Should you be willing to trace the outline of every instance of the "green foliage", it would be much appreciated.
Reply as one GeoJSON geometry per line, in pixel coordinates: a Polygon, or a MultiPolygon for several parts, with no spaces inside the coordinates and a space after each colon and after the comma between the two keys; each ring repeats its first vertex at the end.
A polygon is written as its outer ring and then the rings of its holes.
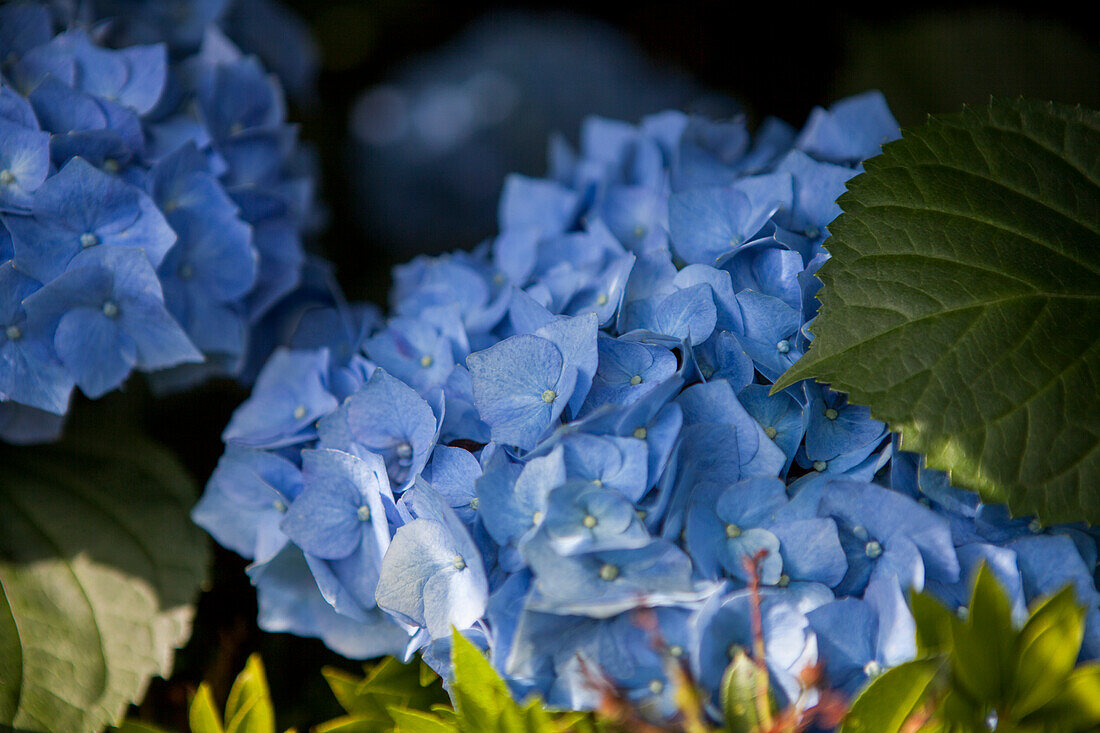
{"type": "Polygon", "coordinates": [[[152,675],[168,676],[175,650],[189,637],[194,601],[207,569],[208,549],[205,537],[187,516],[196,492],[181,466],[166,450],[137,434],[116,435],[98,425],[96,430],[77,431],[60,444],[40,447],[0,447],[4,473],[0,485],[0,727],[55,733],[98,731],[120,719],[129,702],[141,699],[152,675]]]}
{"type": "Polygon", "coordinates": [[[191,733],[275,733],[274,711],[263,665],[258,655],[253,654],[247,661],[245,668],[237,677],[230,691],[226,704],[224,718],[218,711],[209,684],[203,683],[193,698],[189,710],[189,721],[191,733]]]}
{"type": "Polygon", "coordinates": [[[901,433],[905,449],[924,454],[930,466],[951,471],[954,484],[977,491],[988,501],[1007,501],[1015,514],[1038,514],[1046,523],[1100,519],[1100,326],[1100,113],[1064,105],[995,100],[987,106],[931,119],[923,126],[905,129],[902,140],[885,146],[882,155],[865,162],[865,173],[853,178],[839,201],[844,213],[830,225],[829,260],[821,269],[821,311],[811,328],[816,336],[810,349],[774,386],[778,390],[809,376],[831,384],[901,433]]]}
{"type": "Polygon", "coordinates": [[[888,670],[875,680],[855,701],[849,711],[842,729],[843,733],[897,733],[905,729],[906,723],[922,704],[923,700],[944,669],[941,658],[933,657],[903,664],[888,670]]]}
{"type": "Polygon", "coordinates": [[[743,650],[739,650],[724,673],[721,685],[721,703],[727,731],[731,733],[751,733],[762,727],[769,712],[760,710],[761,703],[770,707],[771,702],[768,698],[769,687],[767,671],[751,660],[743,650]]]}
{"type": "Polygon", "coordinates": [[[394,730],[398,733],[561,733],[578,730],[595,730],[589,716],[581,713],[548,711],[538,697],[529,698],[522,706],[514,700],[506,684],[477,647],[455,630],[452,636],[452,660],[454,679],[451,684],[451,696],[454,702],[453,713],[444,705],[435,705],[430,712],[406,707],[394,707],[387,709],[395,722],[394,730]]]}
{"type": "Polygon", "coordinates": [[[1100,729],[1100,664],[1092,663],[1075,668],[1083,636],[1084,610],[1076,603],[1071,585],[1035,606],[1021,630],[1013,628],[1008,598],[990,570],[984,566],[979,570],[965,621],[959,619],[929,596],[914,592],[912,602],[921,657],[891,669],[868,685],[852,704],[839,733],[880,733],[984,730],[989,714],[996,714],[997,730],[1027,732],[1056,730],[1067,733],[1100,729]]]}
{"type": "Polygon", "coordinates": [[[337,700],[348,714],[315,727],[315,733],[370,733],[392,730],[399,721],[392,713],[395,708],[404,711],[429,711],[434,705],[447,705],[448,699],[436,675],[421,661],[406,665],[390,657],[367,668],[365,677],[358,677],[334,668],[326,668],[323,673],[337,700]]]}

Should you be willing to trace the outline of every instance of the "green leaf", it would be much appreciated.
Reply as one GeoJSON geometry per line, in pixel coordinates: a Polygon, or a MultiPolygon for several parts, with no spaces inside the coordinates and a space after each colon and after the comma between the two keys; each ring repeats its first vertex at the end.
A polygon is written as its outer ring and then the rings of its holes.
{"type": "Polygon", "coordinates": [[[1019,634],[1016,655],[1016,690],[1011,709],[1015,720],[1024,717],[1055,697],[1074,668],[1083,638],[1085,619],[1084,608],[1077,603],[1073,586],[1069,585],[1037,606],[1019,634]]]}
{"type": "Polygon", "coordinates": [[[480,650],[455,629],[452,634],[452,660],[454,677],[451,693],[460,728],[473,733],[488,733],[492,731],[522,731],[522,714],[503,680],[492,667],[480,650]]]}
{"type": "Polygon", "coordinates": [[[230,691],[226,705],[225,720],[226,733],[275,733],[274,711],[265,673],[259,655],[253,654],[248,658],[245,668],[237,677],[230,691]]]}
{"type": "Polygon", "coordinates": [[[199,687],[191,702],[189,709],[189,725],[192,733],[224,733],[221,717],[215,704],[210,686],[206,683],[202,683],[199,687]]]}
{"type": "Polygon", "coordinates": [[[1016,632],[1012,624],[1010,603],[1001,585],[987,565],[983,564],[978,570],[970,601],[967,622],[954,628],[954,652],[951,657],[952,669],[959,684],[974,699],[998,707],[1009,698],[1015,664],[1014,659],[1016,632]]]}
{"type": "Polygon", "coordinates": [[[331,667],[324,667],[321,674],[325,679],[341,707],[350,714],[361,714],[368,711],[373,712],[373,700],[370,696],[361,695],[359,691],[365,680],[342,670],[331,667]]]}
{"type": "Polygon", "coordinates": [[[313,733],[383,733],[394,729],[394,719],[388,714],[381,718],[372,714],[362,715],[353,714],[333,719],[320,724],[311,729],[313,733]]]}
{"type": "Polygon", "coordinates": [[[1078,667],[1069,677],[1064,680],[1057,695],[1040,709],[1023,720],[1025,724],[1040,726],[1046,724],[1045,730],[1056,730],[1066,733],[1073,733],[1097,730],[1100,726],[1100,665],[1091,664],[1078,667]]]}
{"type": "Polygon", "coordinates": [[[101,425],[50,447],[0,447],[0,462],[4,467],[0,488],[0,726],[54,733],[97,731],[120,720],[129,702],[142,698],[151,677],[170,673],[174,650],[189,638],[194,600],[204,576],[209,553],[205,536],[188,518],[196,491],[173,455],[140,435],[112,432],[101,425]]]}
{"type": "Polygon", "coordinates": [[[419,711],[396,708],[389,711],[395,722],[394,733],[455,733],[459,730],[457,726],[447,723],[432,714],[419,711]]]}
{"type": "MultiPolygon", "coordinates": [[[[397,708],[428,710],[434,704],[443,703],[448,700],[437,675],[421,662],[406,665],[391,656],[367,668],[366,677],[359,677],[334,668],[324,668],[322,672],[339,703],[356,721],[358,725],[363,725],[369,720],[373,720],[380,726],[379,730],[387,730],[394,724],[386,709],[397,708]]],[[[321,725],[317,733],[325,733],[326,729],[321,725]]]]}
{"type": "Polygon", "coordinates": [[[916,640],[918,657],[949,653],[953,645],[954,627],[960,623],[957,617],[939,601],[928,593],[912,591],[910,595],[910,608],[916,624],[916,640]]]}
{"type": "Polygon", "coordinates": [[[907,720],[922,704],[945,666],[942,658],[936,657],[927,659],[911,661],[890,669],[872,681],[856,698],[840,726],[839,733],[896,733],[902,730],[907,720]]]}
{"type": "Polygon", "coordinates": [[[751,733],[759,729],[763,722],[758,714],[757,703],[758,697],[766,692],[768,682],[767,673],[755,664],[743,650],[739,650],[724,672],[720,690],[721,703],[727,730],[731,733],[751,733]]]}
{"type": "Polygon", "coordinates": [[[811,376],[830,384],[902,433],[903,448],[924,454],[930,467],[949,470],[956,485],[978,491],[987,501],[1007,501],[1015,514],[1038,514],[1046,523],[1100,519],[1100,292],[1100,113],[1056,104],[994,100],[988,106],[930,119],[926,125],[905,129],[902,140],[885,145],[882,155],[865,162],[865,173],[853,178],[839,201],[844,213],[829,226],[831,259],[821,268],[821,310],[813,326],[814,340],[806,355],[781,377],[774,390],[811,376]]]}

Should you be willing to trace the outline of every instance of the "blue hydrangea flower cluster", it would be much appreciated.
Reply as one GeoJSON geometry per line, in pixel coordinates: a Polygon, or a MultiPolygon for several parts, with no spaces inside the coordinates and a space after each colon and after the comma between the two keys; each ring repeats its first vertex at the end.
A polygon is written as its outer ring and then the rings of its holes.
{"type": "Polygon", "coordinates": [[[313,96],[320,67],[320,51],[305,21],[279,0],[101,0],[47,0],[57,17],[68,23],[96,24],[107,19],[109,26],[103,29],[113,46],[166,43],[171,57],[176,58],[192,54],[199,49],[210,26],[216,25],[239,47],[247,53],[257,55],[267,68],[277,75],[287,92],[297,100],[306,100],[313,96]]]}
{"type": "Polygon", "coordinates": [[[292,127],[286,123],[282,89],[253,57],[244,56],[212,26],[196,53],[173,62],[164,43],[108,48],[99,42],[95,29],[76,25],[56,33],[50,9],[46,4],[12,4],[0,8],[0,363],[0,438],[30,443],[55,437],[75,386],[94,399],[120,386],[133,371],[156,372],[155,384],[168,388],[192,383],[212,374],[238,374],[250,350],[249,330],[299,283],[305,259],[301,238],[307,224],[313,185],[292,127]]]}
{"type": "Polygon", "coordinates": [[[1085,654],[1100,655],[1100,604],[1095,537],[1079,526],[1043,527],[950,486],[944,474],[922,467],[869,412],[822,386],[807,382],[770,396],[770,384],[807,349],[825,237],[844,183],[899,130],[880,94],[868,93],[814,111],[801,131],[770,118],[751,137],[743,120],[717,122],[667,111],[634,125],[592,117],[583,126],[579,151],[554,143],[548,178],[510,177],[499,202],[500,234],[473,251],[415,260],[396,269],[391,318],[352,308],[318,310],[299,328],[296,347],[277,351],[223,433],[228,447],[193,517],[224,545],[251,559],[262,628],[315,636],[349,656],[419,653],[444,674],[452,625],[481,644],[518,695],[538,690],[556,707],[589,708],[597,695],[585,671],[597,670],[657,718],[674,710],[663,654],[682,658],[712,696],[733,653],[753,643],[746,558],[766,550],[759,570],[767,663],[781,702],[813,703],[799,673],[810,664],[823,664],[829,684],[851,694],[877,673],[916,654],[907,589],[927,589],[964,613],[969,583],[982,561],[1004,582],[1021,619],[1028,602],[1071,581],[1089,610],[1085,654]],[[653,623],[667,646],[662,654],[650,643],[653,623]]]}

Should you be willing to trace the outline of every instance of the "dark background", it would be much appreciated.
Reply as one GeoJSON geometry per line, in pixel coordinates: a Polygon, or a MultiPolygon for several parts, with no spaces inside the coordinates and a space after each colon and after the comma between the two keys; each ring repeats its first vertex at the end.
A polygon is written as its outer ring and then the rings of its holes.
{"type": "MultiPolygon", "coordinates": [[[[370,203],[352,197],[346,129],[349,109],[360,91],[381,81],[411,56],[436,49],[481,14],[519,7],[531,11],[570,10],[588,14],[621,28],[657,60],[681,67],[709,87],[740,100],[752,121],[770,113],[798,126],[813,107],[868,88],[882,89],[902,125],[920,124],[926,113],[957,111],[963,102],[981,104],[991,95],[1030,96],[1100,107],[1100,35],[1083,2],[1075,9],[1031,2],[1006,5],[892,2],[866,7],[800,6],[777,2],[703,2],[642,0],[629,6],[573,2],[508,4],[430,0],[376,0],[333,2],[290,0],[290,4],[309,22],[322,50],[323,63],[313,100],[292,106],[291,116],[302,124],[302,136],[319,149],[323,175],[321,196],[329,208],[330,223],[313,246],[332,260],[350,299],[384,303],[391,267],[402,259],[383,238],[367,236],[357,222],[360,208],[370,217],[370,203]]],[[[326,651],[318,641],[260,633],[255,627],[255,595],[244,574],[245,561],[218,548],[209,591],[201,599],[192,642],[179,654],[174,679],[154,682],[138,716],[184,731],[187,694],[203,679],[211,680],[221,701],[250,651],[263,653],[282,729],[294,725],[304,728],[340,713],[319,672],[324,663],[355,670],[358,666],[326,651]]],[[[189,394],[160,400],[141,400],[150,431],[179,454],[200,485],[209,476],[222,449],[218,436],[245,392],[234,384],[216,383],[189,394]]],[[[436,250],[475,245],[461,240],[424,246],[436,250]]]]}

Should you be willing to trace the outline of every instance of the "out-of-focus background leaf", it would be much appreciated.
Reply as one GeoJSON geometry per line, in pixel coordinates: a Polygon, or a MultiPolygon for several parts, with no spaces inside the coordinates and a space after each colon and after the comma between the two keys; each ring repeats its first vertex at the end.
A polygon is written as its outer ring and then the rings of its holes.
{"type": "Polygon", "coordinates": [[[0,727],[80,733],[117,721],[131,701],[141,701],[152,675],[169,676],[175,650],[189,638],[197,596],[206,574],[209,554],[203,533],[187,520],[196,489],[178,461],[160,445],[118,423],[73,419],[61,444],[31,447],[0,446],[3,474],[0,480],[0,682],[0,727]]]}

